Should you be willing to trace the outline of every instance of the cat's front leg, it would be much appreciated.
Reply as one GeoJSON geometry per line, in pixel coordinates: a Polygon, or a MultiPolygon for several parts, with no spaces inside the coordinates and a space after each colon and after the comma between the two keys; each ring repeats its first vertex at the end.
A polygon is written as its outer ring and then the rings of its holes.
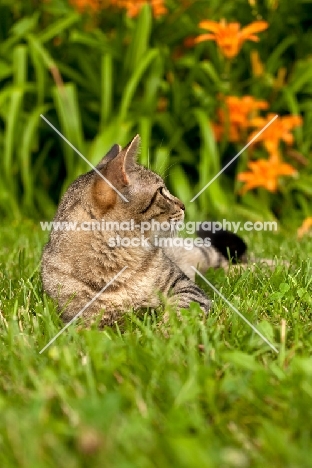
{"type": "Polygon", "coordinates": [[[180,308],[189,308],[191,302],[197,302],[200,306],[204,313],[207,314],[211,308],[211,302],[203,291],[181,270],[180,270],[177,276],[171,285],[169,296],[169,303],[173,304],[180,308]]]}
{"type": "Polygon", "coordinates": [[[197,268],[201,273],[205,273],[210,268],[228,268],[229,262],[213,247],[197,247],[193,246],[191,250],[184,247],[180,246],[178,247],[164,249],[166,256],[170,258],[192,281],[195,281],[195,271],[192,267],[197,268]]]}

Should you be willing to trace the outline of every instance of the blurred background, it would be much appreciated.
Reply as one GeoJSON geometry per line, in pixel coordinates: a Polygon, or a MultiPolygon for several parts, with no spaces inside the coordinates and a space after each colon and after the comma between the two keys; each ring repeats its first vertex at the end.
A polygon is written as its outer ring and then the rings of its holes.
{"type": "Polygon", "coordinates": [[[153,0],[147,1],[103,0],[0,0],[0,151],[0,212],[3,217],[45,219],[52,218],[61,194],[78,175],[89,170],[89,166],[55,132],[40,116],[45,116],[91,163],[96,164],[114,142],[124,145],[138,132],[142,138],[140,162],[161,174],[170,190],[185,202],[189,219],[219,218],[261,220],[277,219],[284,228],[297,229],[305,219],[311,216],[312,177],[311,160],[312,132],[312,30],[308,28],[312,20],[312,1],[300,0],[226,0],[153,0]],[[189,201],[269,122],[268,128],[193,202],[189,201]]]}

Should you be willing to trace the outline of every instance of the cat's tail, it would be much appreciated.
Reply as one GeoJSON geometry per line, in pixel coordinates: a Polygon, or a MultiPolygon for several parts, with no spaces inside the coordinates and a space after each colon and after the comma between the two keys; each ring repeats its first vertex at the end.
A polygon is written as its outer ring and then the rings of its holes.
{"type": "Polygon", "coordinates": [[[203,239],[209,239],[212,245],[225,259],[233,264],[241,263],[245,263],[247,260],[247,246],[243,239],[236,234],[232,232],[224,230],[221,230],[214,232],[208,230],[204,230],[201,225],[200,228],[197,232],[198,236],[203,239]]]}
{"type": "Polygon", "coordinates": [[[241,237],[231,231],[221,230],[215,232],[204,230],[201,225],[200,228],[197,232],[197,235],[203,239],[210,238],[211,246],[227,261],[226,265],[223,261],[220,266],[226,270],[232,269],[232,271],[236,271],[236,269],[244,268],[253,269],[256,267],[267,267],[271,270],[275,269],[278,263],[287,267],[290,266],[290,262],[283,260],[279,260],[279,262],[275,259],[258,258],[251,254],[247,250],[247,245],[241,237]]]}

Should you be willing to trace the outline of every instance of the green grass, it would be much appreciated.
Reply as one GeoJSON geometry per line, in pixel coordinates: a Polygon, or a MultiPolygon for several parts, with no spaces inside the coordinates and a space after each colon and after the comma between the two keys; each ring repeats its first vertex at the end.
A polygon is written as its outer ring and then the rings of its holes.
{"type": "Polygon", "coordinates": [[[277,256],[291,260],[291,266],[279,265],[273,273],[258,269],[227,277],[221,272],[208,272],[207,277],[280,351],[276,354],[220,299],[216,296],[214,309],[206,321],[200,320],[196,306],[184,313],[184,319],[181,323],[173,317],[168,325],[159,326],[160,318],[145,316],[143,320],[130,319],[126,331],[122,334],[117,330],[84,330],[72,324],[43,355],[38,353],[62,327],[52,302],[43,295],[38,269],[41,251],[46,236],[30,221],[2,225],[0,229],[1,338],[0,399],[0,466],[7,468],[91,467],[95,468],[206,467],[285,467],[298,468],[311,467],[312,392],[311,275],[311,243],[268,233],[249,234],[249,241],[257,254],[268,257],[277,256]]]}

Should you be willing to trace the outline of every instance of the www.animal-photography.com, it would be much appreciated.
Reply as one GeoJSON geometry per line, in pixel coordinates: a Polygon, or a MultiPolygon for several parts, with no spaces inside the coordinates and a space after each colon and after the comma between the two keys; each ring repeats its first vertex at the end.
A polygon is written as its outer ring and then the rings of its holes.
{"type": "Polygon", "coordinates": [[[312,221],[312,120],[311,1],[263,0],[126,0],[3,0],[0,4],[0,214],[0,349],[0,465],[5,468],[262,468],[310,468],[312,445],[312,311],[311,287],[312,221]]]}

